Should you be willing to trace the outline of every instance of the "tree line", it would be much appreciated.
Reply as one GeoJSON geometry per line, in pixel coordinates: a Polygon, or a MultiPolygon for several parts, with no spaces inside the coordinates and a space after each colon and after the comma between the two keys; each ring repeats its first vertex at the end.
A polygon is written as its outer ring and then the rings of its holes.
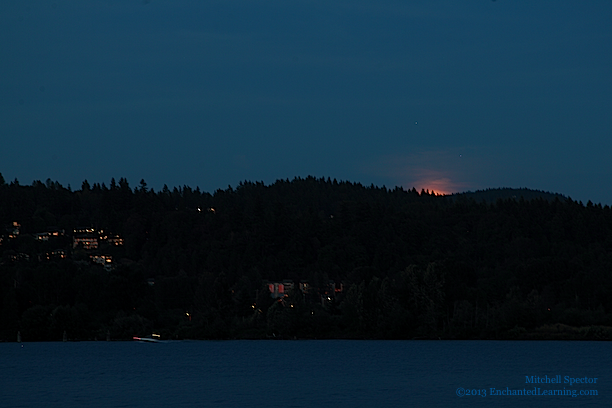
{"type": "Polygon", "coordinates": [[[21,186],[17,180],[8,183],[0,176],[0,255],[0,340],[15,341],[18,330],[25,341],[72,339],[126,339],[158,333],[166,339],[285,338],[450,338],[465,339],[548,338],[603,339],[612,337],[612,212],[609,206],[578,202],[559,195],[529,190],[499,189],[444,197],[428,191],[408,190],[311,177],[277,181],[272,184],[245,181],[212,194],[185,186],[153,191],[143,180],[134,188],[123,178],[106,184],[84,182],[78,191],[49,180],[21,186]],[[85,227],[120,234],[125,244],[86,250],[72,245],[72,231],[85,227]],[[267,284],[283,281],[292,283],[283,298],[272,298],[267,284]],[[53,228],[66,234],[40,242],[32,235],[53,228]],[[113,267],[109,269],[91,262],[92,255],[112,255],[113,267]],[[40,256],[58,250],[64,251],[65,257],[40,256]],[[19,224],[19,236],[10,235],[14,223],[19,224]]]}

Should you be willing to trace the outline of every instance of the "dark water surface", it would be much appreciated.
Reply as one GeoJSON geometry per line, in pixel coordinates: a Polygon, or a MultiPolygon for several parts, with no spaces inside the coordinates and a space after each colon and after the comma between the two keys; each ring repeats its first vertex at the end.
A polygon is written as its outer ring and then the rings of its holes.
{"type": "Polygon", "coordinates": [[[488,341],[182,341],[153,344],[133,342],[88,342],[0,344],[0,407],[263,407],[526,407],[612,407],[612,342],[488,341]],[[507,392],[514,390],[560,390],[566,393],[576,392],[577,397],[558,395],[491,395],[491,388],[507,392]],[[563,383],[526,383],[526,376],[555,378],[556,374],[563,383]],[[596,383],[570,385],[562,381],[566,378],[597,378],[596,383]],[[477,391],[480,395],[458,397],[458,388],[477,391]],[[580,390],[596,390],[597,395],[580,396],[580,390]]]}

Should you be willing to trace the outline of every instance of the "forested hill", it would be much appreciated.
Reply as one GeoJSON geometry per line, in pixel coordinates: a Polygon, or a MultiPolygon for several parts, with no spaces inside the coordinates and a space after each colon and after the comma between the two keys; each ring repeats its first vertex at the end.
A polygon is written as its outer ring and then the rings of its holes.
{"type": "Polygon", "coordinates": [[[122,339],[159,333],[162,338],[561,338],[591,339],[612,338],[612,210],[607,206],[580,203],[561,197],[500,199],[491,203],[464,195],[451,198],[422,191],[384,188],[312,177],[278,181],[271,185],[247,182],[211,194],[187,187],[150,191],[144,180],[132,188],[125,178],[107,185],[84,181],[80,190],[72,191],[51,180],[24,186],[15,181],[7,185],[0,175],[0,285],[0,339],[15,341],[18,330],[23,340],[96,339],[122,339]]]}
{"type": "Polygon", "coordinates": [[[541,191],[524,188],[517,189],[513,188],[499,188],[495,189],[490,189],[471,192],[472,191],[450,195],[446,197],[451,200],[462,199],[472,199],[478,202],[484,201],[488,203],[494,203],[498,200],[514,199],[517,200],[529,200],[542,199],[550,201],[553,201],[557,199],[561,201],[567,201],[566,197],[560,194],[541,191]]]}

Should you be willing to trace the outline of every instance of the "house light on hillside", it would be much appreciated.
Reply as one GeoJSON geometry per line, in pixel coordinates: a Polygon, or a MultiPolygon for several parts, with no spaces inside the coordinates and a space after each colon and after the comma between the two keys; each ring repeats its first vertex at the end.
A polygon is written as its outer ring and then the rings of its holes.
{"type": "Polygon", "coordinates": [[[73,233],[77,234],[78,233],[94,233],[95,231],[95,229],[93,228],[78,228],[80,229],[75,229],[74,228],[73,233]]]}
{"type": "Polygon", "coordinates": [[[124,244],[124,240],[118,235],[112,235],[106,239],[106,242],[111,245],[118,246],[120,246],[124,244]]]}
{"type": "Polygon", "coordinates": [[[17,238],[17,237],[20,233],[20,229],[21,225],[17,222],[15,221],[13,222],[12,223],[12,227],[7,228],[7,232],[9,232],[8,238],[17,238]]]}
{"type": "Polygon", "coordinates": [[[85,249],[98,249],[98,237],[90,233],[80,233],[73,236],[73,249],[80,245],[85,249]]]}
{"type": "Polygon", "coordinates": [[[289,280],[285,280],[282,282],[268,282],[268,289],[272,298],[276,298],[275,299],[284,297],[294,286],[293,281],[289,280]]]}
{"type": "Polygon", "coordinates": [[[91,258],[93,261],[95,263],[103,265],[110,264],[112,263],[112,256],[108,255],[93,255],[95,256],[91,256],[91,258]]]}
{"type": "Polygon", "coordinates": [[[44,260],[61,259],[65,259],[67,258],[67,254],[65,250],[63,249],[58,249],[56,250],[44,253],[39,255],[39,261],[44,260]]]}

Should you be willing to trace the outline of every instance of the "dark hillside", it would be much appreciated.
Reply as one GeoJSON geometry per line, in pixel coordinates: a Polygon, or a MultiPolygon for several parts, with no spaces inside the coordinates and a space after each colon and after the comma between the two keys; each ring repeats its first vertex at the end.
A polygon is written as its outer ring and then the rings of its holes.
{"type": "Polygon", "coordinates": [[[209,194],[186,186],[152,191],[143,180],[134,188],[124,178],[106,185],[85,183],[75,192],[49,180],[22,187],[16,182],[0,185],[0,309],[0,339],[14,341],[19,330],[24,340],[59,340],[65,332],[68,339],[124,339],[157,333],[166,338],[562,338],[591,339],[612,337],[612,212],[608,206],[578,203],[559,195],[528,190],[498,189],[449,197],[334,180],[310,177],[278,181],[271,185],[250,181],[209,194]]]}
{"type": "Polygon", "coordinates": [[[518,189],[512,188],[498,188],[496,189],[491,189],[460,193],[447,196],[452,201],[468,199],[472,199],[478,202],[494,203],[498,200],[506,200],[510,199],[521,200],[528,200],[543,199],[549,201],[553,201],[557,199],[561,201],[566,201],[568,198],[560,194],[522,188],[518,189]]]}

